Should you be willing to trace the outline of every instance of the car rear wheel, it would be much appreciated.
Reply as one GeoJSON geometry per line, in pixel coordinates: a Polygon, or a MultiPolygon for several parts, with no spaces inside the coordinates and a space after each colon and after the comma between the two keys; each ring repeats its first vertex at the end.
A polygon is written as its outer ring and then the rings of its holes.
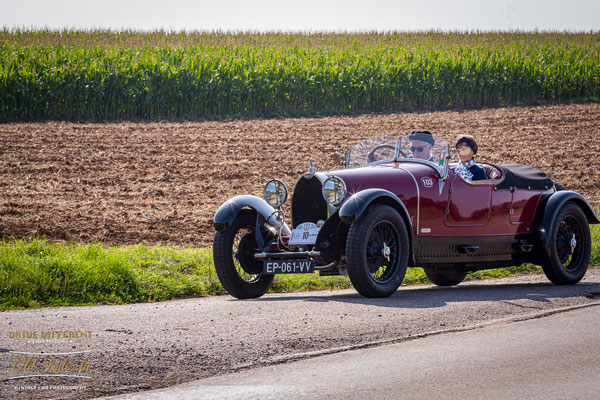
{"type": "Polygon", "coordinates": [[[346,252],[348,275],[355,289],[363,296],[372,298],[379,297],[387,297],[394,293],[400,285],[406,272],[408,262],[409,242],[408,235],[405,224],[398,212],[393,207],[377,204],[369,207],[350,227],[346,245],[346,252]]]}
{"type": "Polygon", "coordinates": [[[228,229],[215,234],[213,245],[213,255],[216,272],[220,282],[229,294],[240,299],[257,298],[266,293],[274,279],[274,275],[263,275],[261,262],[254,259],[254,254],[260,252],[254,235],[256,217],[254,212],[250,210],[241,210],[236,219],[228,229]]]}
{"type": "Polygon", "coordinates": [[[580,281],[586,273],[589,262],[591,251],[591,236],[588,222],[586,216],[579,206],[573,203],[567,203],[559,212],[550,231],[550,257],[542,266],[545,273],[549,280],[557,285],[574,284],[580,281]]]}
{"type": "Polygon", "coordinates": [[[468,273],[452,270],[442,270],[434,268],[423,268],[426,275],[431,282],[439,286],[452,286],[457,285],[463,281],[468,273]]]}

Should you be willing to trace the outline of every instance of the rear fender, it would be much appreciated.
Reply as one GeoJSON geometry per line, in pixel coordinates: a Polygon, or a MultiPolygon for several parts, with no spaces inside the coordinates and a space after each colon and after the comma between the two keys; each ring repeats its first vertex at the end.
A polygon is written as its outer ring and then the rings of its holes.
{"type": "Polygon", "coordinates": [[[578,205],[582,210],[586,216],[589,224],[599,224],[600,221],[590,205],[584,197],[576,192],[564,190],[556,192],[550,195],[543,201],[544,207],[538,210],[537,221],[537,227],[535,231],[538,243],[542,249],[542,255],[549,258],[550,256],[550,232],[561,209],[567,202],[572,202],[578,205]]]}
{"type": "MultiPolygon", "coordinates": [[[[386,204],[396,209],[399,213],[405,223],[409,237],[411,250],[414,242],[413,237],[413,231],[411,221],[408,210],[402,201],[394,194],[388,190],[373,188],[371,189],[366,189],[356,193],[350,197],[344,202],[339,211],[339,219],[345,224],[350,225],[360,217],[370,204],[386,204]]],[[[412,250],[409,260],[411,260],[411,265],[414,265],[414,252],[412,250]]]]}

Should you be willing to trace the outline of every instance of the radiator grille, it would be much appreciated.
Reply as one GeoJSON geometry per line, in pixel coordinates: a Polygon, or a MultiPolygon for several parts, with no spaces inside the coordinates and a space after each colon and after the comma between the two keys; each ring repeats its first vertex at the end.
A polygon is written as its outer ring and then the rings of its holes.
{"type": "Polygon", "coordinates": [[[293,193],[291,214],[293,227],[305,222],[311,222],[316,223],[320,220],[327,220],[327,204],[324,199],[322,193],[322,184],[316,176],[309,179],[302,177],[297,183],[293,193]]]}

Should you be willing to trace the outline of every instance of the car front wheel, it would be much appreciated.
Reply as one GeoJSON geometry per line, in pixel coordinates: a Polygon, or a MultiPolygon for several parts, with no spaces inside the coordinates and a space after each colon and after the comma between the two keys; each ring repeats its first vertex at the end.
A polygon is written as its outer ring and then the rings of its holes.
{"type": "Polygon", "coordinates": [[[379,297],[387,297],[394,293],[400,285],[406,272],[408,262],[409,242],[408,235],[405,224],[400,215],[394,208],[386,205],[377,204],[369,207],[350,227],[346,245],[346,253],[348,272],[349,277],[356,290],[363,296],[372,298],[379,297]]]}
{"type": "Polygon", "coordinates": [[[213,245],[213,255],[216,272],[220,282],[229,294],[240,299],[257,298],[266,293],[274,279],[274,275],[263,275],[262,270],[262,262],[255,260],[254,255],[260,251],[254,237],[256,216],[251,210],[241,210],[236,219],[227,230],[215,234],[213,245]]]}
{"type": "Polygon", "coordinates": [[[570,284],[574,284],[580,281],[586,273],[589,262],[591,251],[591,236],[588,222],[586,216],[579,206],[573,203],[567,203],[559,212],[550,231],[550,256],[542,266],[545,273],[549,280],[555,284],[561,285],[570,284]]]}
{"type": "Polygon", "coordinates": [[[451,270],[441,270],[434,268],[423,268],[426,275],[430,281],[436,285],[441,286],[452,286],[457,285],[463,281],[468,273],[451,270]]]}

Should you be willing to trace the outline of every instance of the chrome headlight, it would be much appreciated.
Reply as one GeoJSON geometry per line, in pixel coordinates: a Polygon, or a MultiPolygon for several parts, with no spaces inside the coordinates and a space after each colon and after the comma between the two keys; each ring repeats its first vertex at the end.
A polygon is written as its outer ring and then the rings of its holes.
{"type": "Polygon", "coordinates": [[[287,187],[283,181],[277,179],[273,179],[266,184],[264,191],[264,198],[271,206],[275,207],[279,207],[286,201],[288,193],[287,187]]]}
{"type": "Polygon", "coordinates": [[[322,188],[322,193],[324,198],[329,204],[334,205],[339,204],[343,200],[346,195],[347,190],[344,182],[342,179],[335,176],[331,176],[324,181],[322,188]]]}

